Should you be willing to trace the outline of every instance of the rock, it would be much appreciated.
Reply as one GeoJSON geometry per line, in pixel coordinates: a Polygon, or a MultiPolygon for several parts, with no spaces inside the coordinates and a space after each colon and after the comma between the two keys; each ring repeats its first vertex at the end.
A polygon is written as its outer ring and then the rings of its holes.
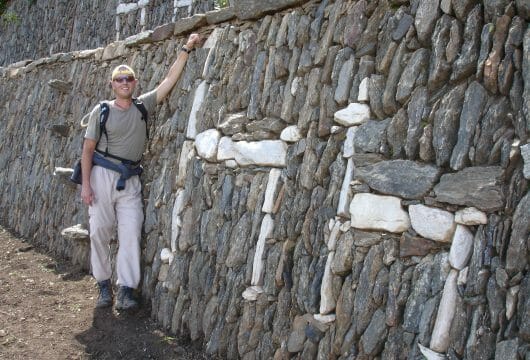
{"type": "Polygon", "coordinates": [[[79,224],[66,228],[61,231],[61,236],[65,237],[66,239],[78,241],[88,242],[90,238],[89,235],[89,230],[85,229],[83,225],[79,224]]]}
{"type": "Polygon", "coordinates": [[[320,305],[319,312],[324,315],[329,313],[335,310],[336,303],[336,299],[334,297],[332,284],[333,280],[333,274],[331,268],[333,261],[335,251],[330,251],[328,254],[321,286],[320,299],[320,305]]]}
{"type": "Polygon", "coordinates": [[[175,24],[173,23],[169,23],[167,24],[161,25],[154,28],[152,33],[151,34],[151,40],[155,42],[165,40],[172,36],[175,28],[175,24]]]}
{"type": "Polygon", "coordinates": [[[355,61],[352,57],[342,65],[339,73],[337,86],[335,91],[334,98],[337,103],[342,106],[347,103],[352,82],[354,73],[355,61]]]}
{"type": "Polygon", "coordinates": [[[425,256],[434,249],[437,249],[439,246],[436,242],[419,237],[413,236],[407,232],[406,232],[401,235],[399,246],[399,256],[403,258],[413,256],[425,256]]]}
{"type": "Polygon", "coordinates": [[[451,17],[444,14],[437,22],[432,38],[432,46],[433,48],[431,53],[428,82],[428,88],[432,91],[439,88],[449,79],[450,75],[451,67],[447,60],[447,55],[451,26],[451,17]]]}
{"type": "Polygon", "coordinates": [[[217,127],[224,135],[229,136],[245,131],[245,125],[250,122],[246,115],[246,112],[237,112],[239,113],[227,114],[223,120],[217,127]]]}
{"type": "Polygon", "coordinates": [[[399,20],[397,25],[393,31],[392,34],[392,40],[396,41],[400,41],[406,34],[413,23],[414,22],[414,18],[410,15],[408,14],[404,14],[399,20]]]}
{"type": "Polygon", "coordinates": [[[337,215],[342,216],[348,218],[350,217],[349,209],[349,205],[351,200],[351,193],[350,184],[353,177],[354,166],[354,162],[352,158],[348,158],[346,170],[344,175],[344,179],[342,184],[339,198],[339,202],[337,208],[337,215]]]}
{"type": "Polygon", "coordinates": [[[509,322],[511,320],[517,308],[517,301],[520,288],[519,284],[516,286],[510,287],[507,292],[506,299],[506,318],[509,322]]]}
{"type": "Polygon", "coordinates": [[[355,173],[355,178],[367,183],[370,187],[378,192],[389,195],[397,196],[408,199],[421,199],[434,185],[438,178],[440,173],[440,169],[431,165],[424,165],[408,160],[394,160],[392,161],[383,161],[376,164],[363,167],[357,167],[355,173]]]}
{"type": "Polygon", "coordinates": [[[228,7],[217,10],[209,11],[205,13],[206,21],[209,24],[216,24],[230,20],[234,18],[235,16],[235,12],[233,8],[231,7],[228,7]]]}
{"type": "Polygon", "coordinates": [[[354,254],[353,253],[354,238],[350,232],[346,232],[339,237],[336,251],[331,265],[331,269],[334,274],[344,276],[351,272],[353,261],[354,254]]]}
{"type": "Polygon", "coordinates": [[[362,102],[368,102],[369,100],[369,78],[365,77],[360,83],[359,85],[357,101],[362,102]]]}
{"type": "Polygon", "coordinates": [[[406,111],[401,107],[391,120],[387,129],[387,142],[389,146],[391,154],[393,159],[403,158],[405,153],[405,147],[407,136],[408,123],[408,119],[406,111]]]}
{"type": "Polygon", "coordinates": [[[265,243],[267,239],[271,236],[274,226],[273,220],[270,214],[266,214],[263,218],[258,239],[254,253],[254,258],[252,270],[251,286],[259,286],[263,284],[263,273],[264,269],[263,260],[263,256],[265,248],[265,243]]]}
{"type": "Polygon", "coordinates": [[[297,125],[292,125],[287,127],[283,130],[282,131],[280,135],[280,139],[286,142],[290,143],[294,143],[298,141],[302,138],[302,135],[300,130],[297,125]]]}
{"type": "Polygon", "coordinates": [[[160,255],[160,259],[162,263],[166,264],[170,264],[172,261],[174,257],[174,256],[170,249],[166,248],[165,248],[161,250],[160,255]]]}
{"type": "Polygon", "coordinates": [[[416,16],[414,22],[419,41],[427,45],[431,39],[431,35],[435,26],[440,11],[439,8],[439,0],[428,0],[424,1],[421,1],[416,12],[416,16]]]}
{"type": "Polygon", "coordinates": [[[405,148],[405,152],[408,158],[412,160],[416,158],[419,146],[419,142],[422,132],[421,123],[424,118],[424,113],[427,103],[427,89],[424,87],[419,87],[414,90],[411,96],[411,98],[407,107],[408,123],[407,138],[405,148]]]}
{"type": "Polygon", "coordinates": [[[429,61],[429,51],[423,47],[414,52],[404,68],[398,83],[396,91],[396,100],[403,104],[406,103],[414,89],[419,86],[425,85],[429,61]]]}
{"type": "Polygon", "coordinates": [[[410,227],[410,220],[407,214],[401,207],[400,199],[395,197],[376,195],[365,193],[355,195],[350,205],[351,226],[355,228],[388,231],[397,233],[405,231],[410,227]]]}
{"type": "Polygon", "coordinates": [[[452,269],[446,280],[436,319],[431,337],[430,348],[434,351],[441,353],[445,353],[449,346],[449,332],[455,312],[456,298],[458,296],[457,285],[457,281],[458,271],[452,269]]]}
{"type": "Polygon", "coordinates": [[[302,316],[296,316],[293,322],[292,329],[287,342],[287,348],[290,353],[300,352],[303,348],[304,343],[306,339],[305,330],[306,326],[312,322],[313,318],[311,314],[306,314],[302,316]]]}
{"type": "Polygon", "coordinates": [[[515,3],[516,3],[517,11],[518,14],[527,21],[529,21],[530,19],[530,4],[528,4],[528,2],[524,0],[516,0],[515,3]]]}
{"type": "Polygon", "coordinates": [[[518,360],[519,358],[518,352],[520,341],[517,337],[514,339],[501,341],[496,344],[495,356],[495,360],[518,360]]]}
{"type": "Polygon", "coordinates": [[[477,82],[472,82],[469,86],[465,95],[463,107],[460,116],[460,123],[457,141],[450,160],[450,167],[455,170],[460,170],[468,163],[467,158],[469,149],[475,130],[477,124],[483,113],[487,99],[487,94],[484,88],[477,82]]]}
{"type": "Polygon", "coordinates": [[[49,80],[47,84],[52,88],[57,90],[63,93],[69,93],[72,89],[73,85],[71,81],[66,81],[58,79],[51,79],[53,80],[49,80]]]}
{"type": "Polygon", "coordinates": [[[472,225],[487,224],[487,215],[483,212],[473,207],[469,207],[457,211],[455,214],[455,222],[459,224],[466,225],[472,225]]]}
{"type": "Polygon", "coordinates": [[[434,116],[433,127],[433,146],[436,156],[436,164],[439,166],[444,166],[448,164],[452,154],[453,148],[457,141],[458,128],[464,97],[466,90],[466,84],[457,85],[441,99],[439,107],[434,116]]]}
{"type": "Polygon", "coordinates": [[[377,153],[382,152],[382,147],[384,146],[386,137],[386,129],[391,119],[381,121],[377,120],[370,120],[359,126],[353,134],[354,153],[377,153]]]}
{"type": "Polygon", "coordinates": [[[504,195],[500,185],[504,174],[502,168],[494,166],[488,167],[470,167],[456,173],[442,175],[439,184],[434,187],[435,199],[441,202],[446,202],[451,204],[472,206],[486,212],[498,210],[502,208],[504,204],[504,195]]]}
{"type": "Polygon", "coordinates": [[[344,109],[338,111],[334,114],[334,118],[336,122],[342,125],[347,126],[358,125],[364,123],[370,119],[370,109],[368,105],[359,103],[351,103],[344,109]]]}
{"type": "Polygon", "coordinates": [[[445,355],[441,354],[430,349],[418,343],[418,346],[421,352],[425,357],[428,360],[446,360],[447,358],[445,355]]]}
{"type": "Polygon", "coordinates": [[[494,94],[498,93],[498,73],[499,65],[501,61],[501,57],[504,51],[504,44],[511,19],[506,13],[505,15],[498,17],[495,26],[495,31],[493,35],[493,43],[489,55],[484,64],[484,78],[483,80],[485,88],[494,94]]]}
{"type": "Polygon", "coordinates": [[[262,208],[262,212],[267,213],[273,213],[274,205],[276,201],[276,197],[275,197],[278,193],[278,189],[279,179],[282,172],[278,169],[270,169],[267,185],[265,192],[265,197],[262,208]]]}
{"type": "Polygon", "coordinates": [[[286,163],[287,146],[282,140],[266,140],[255,142],[250,142],[244,141],[234,142],[228,137],[222,137],[219,142],[218,152],[217,157],[218,161],[221,161],[233,159],[241,166],[255,165],[279,167],[284,167],[286,163]]]}
{"type": "Polygon", "coordinates": [[[458,224],[456,227],[452,241],[451,247],[449,255],[449,262],[454,269],[461,270],[466,267],[469,260],[471,256],[473,248],[473,239],[474,237],[470,230],[465,226],[458,224]]]}
{"type": "Polygon", "coordinates": [[[207,23],[206,16],[203,14],[196,14],[192,16],[187,18],[182,18],[178,20],[175,24],[175,26],[173,34],[176,36],[185,34],[195,29],[199,28],[207,23]]]}
{"type": "Polygon", "coordinates": [[[506,251],[506,269],[509,274],[513,275],[521,271],[526,268],[528,247],[528,237],[530,233],[530,193],[528,192],[520,201],[513,216],[511,235],[507,250],[506,251]]]}
{"type": "Polygon", "coordinates": [[[262,287],[260,286],[250,286],[242,293],[242,297],[246,300],[251,301],[255,301],[258,299],[259,295],[263,293],[264,292],[262,287]]]}
{"type": "Polygon", "coordinates": [[[526,179],[530,179],[530,143],[525,145],[520,146],[521,155],[523,159],[524,163],[523,174],[526,179]]]}
{"type": "Polygon", "coordinates": [[[377,309],[364,333],[361,337],[361,342],[364,352],[368,355],[374,355],[380,352],[385,342],[386,336],[388,331],[385,322],[385,313],[381,308],[377,309]]]}
{"type": "Polygon", "coordinates": [[[199,85],[195,91],[195,95],[194,96],[189,118],[188,123],[186,135],[188,139],[195,139],[197,132],[197,114],[203,102],[209,87],[206,81],[204,79],[199,85]]]}
{"type": "Polygon", "coordinates": [[[409,212],[412,228],[419,234],[424,237],[435,241],[444,242],[451,242],[456,226],[453,214],[449,212],[440,209],[428,207],[424,205],[418,204],[418,205],[409,205],[409,212]]]}
{"type": "Polygon", "coordinates": [[[197,135],[194,142],[197,153],[199,156],[208,161],[213,162],[217,161],[217,149],[218,145],[221,135],[216,129],[209,129],[197,135]]]}
{"type": "Polygon", "coordinates": [[[479,54],[481,37],[481,32],[483,21],[481,10],[481,6],[477,5],[467,17],[464,32],[464,42],[459,53],[459,56],[453,64],[453,70],[450,79],[452,82],[456,82],[475,73],[477,61],[479,54]]]}

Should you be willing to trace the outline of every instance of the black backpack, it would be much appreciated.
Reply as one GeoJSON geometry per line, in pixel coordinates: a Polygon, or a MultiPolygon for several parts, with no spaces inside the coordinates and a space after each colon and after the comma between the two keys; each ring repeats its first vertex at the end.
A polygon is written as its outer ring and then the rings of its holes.
{"type": "MultiPolygon", "coordinates": [[[[100,105],[100,120],[99,118],[100,135],[98,140],[96,144],[96,150],[102,154],[107,157],[107,156],[136,166],[139,162],[134,162],[108,153],[108,146],[105,150],[105,152],[101,152],[97,150],[97,146],[103,134],[105,134],[108,144],[108,136],[106,128],[106,122],[108,118],[109,114],[109,106],[107,102],[101,102],[100,105]]],[[[149,138],[149,131],[147,122],[148,118],[148,113],[146,108],[144,104],[139,100],[133,97],[132,102],[142,114],[142,119],[145,123],[146,127],[146,137],[149,138]]],[[[70,178],[71,181],[77,184],[82,184],[81,161],[82,160],[78,160],[74,166],[72,174],[70,178]]]]}

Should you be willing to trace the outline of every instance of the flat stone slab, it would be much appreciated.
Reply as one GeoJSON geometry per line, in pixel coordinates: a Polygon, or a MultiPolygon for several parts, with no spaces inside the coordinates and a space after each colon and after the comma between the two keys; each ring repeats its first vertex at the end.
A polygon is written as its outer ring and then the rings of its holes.
{"type": "Polygon", "coordinates": [[[368,166],[355,169],[355,178],[363,181],[371,188],[381,193],[391,195],[397,196],[408,199],[421,199],[430,191],[440,174],[440,168],[433,165],[426,165],[407,160],[396,160],[392,161],[384,161],[368,166]]]}
{"type": "Polygon", "coordinates": [[[503,207],[505,198],[501,186],[503,175],[503,168],[496,166],[491,166],[487,167],[470,167],[456,173],[442,175],[439,184],[434,187],[435,197],[437,201],[453,204],[471,206],[487,212],[499,210],[503,207]]]}

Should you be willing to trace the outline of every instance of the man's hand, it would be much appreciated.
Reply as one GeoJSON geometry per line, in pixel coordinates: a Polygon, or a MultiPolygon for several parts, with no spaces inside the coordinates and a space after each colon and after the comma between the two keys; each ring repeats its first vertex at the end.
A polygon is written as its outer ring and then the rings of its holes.
{"type": "Polygon", "coordinates": [[[199,43],[200,43],[201,39],[200,35],[196,33],[192,33],[189,37],[186,44],[186,48],[190,50],[194,49],[199,43]]]}

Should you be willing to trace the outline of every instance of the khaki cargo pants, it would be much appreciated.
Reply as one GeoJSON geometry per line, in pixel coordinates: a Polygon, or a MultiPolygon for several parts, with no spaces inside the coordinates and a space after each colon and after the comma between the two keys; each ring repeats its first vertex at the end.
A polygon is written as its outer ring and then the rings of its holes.
{"type": "Polygon", "coordinates": [[[116,172],[99,166],[93,166],[91,174],[91,185],[94,195],[94,202],[89,208],[89,217],[91,248],[91,265],[93,275],[98,282],[112,278],[112,271],[110,255],[110,241],[117,231],[119,247],[116,260],[117,280],[118,285],[137,288],[140,281],[140,247],[141,233],[144,216],[141,192],[141,185],[139,176],[133,176],[126,181],[125,189],[118,191],[116,187],[120,175],[116,172]]]}

